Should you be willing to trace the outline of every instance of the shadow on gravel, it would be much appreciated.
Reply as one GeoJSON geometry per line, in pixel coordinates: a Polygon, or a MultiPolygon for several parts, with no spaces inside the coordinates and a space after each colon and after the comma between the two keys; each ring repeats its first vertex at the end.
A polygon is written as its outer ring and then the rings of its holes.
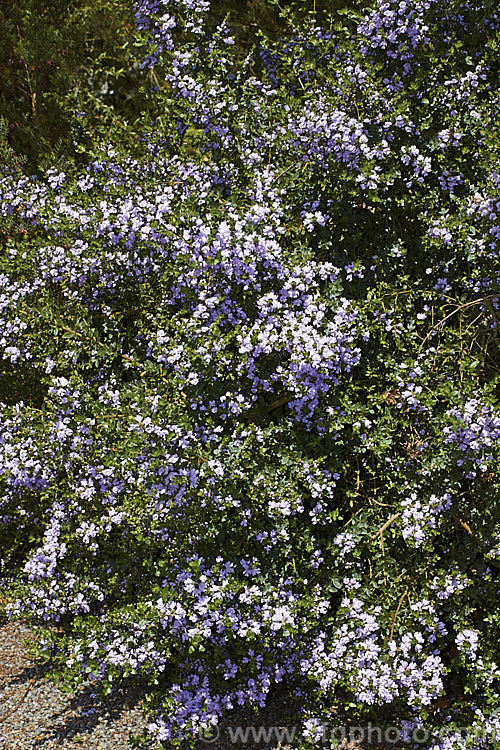
{"type": "MultiPolygon", "coordinates": [[[[105,699],[99,697],[95,691],[95,687],[88,685],[81,686],[75,694],[62,694],[54,681],[45,680],[46,689],[59,694],[59,701],[50,712],[45,712],[44,728],[39,731],[40,738],[48,745],[77,737],[81,738],[82,747],[87,747],[88,739],[98,731],[99,736],[115,739],[116,744],[110,743],[106,747],[121,748],[128,748],[127,737],[134,733],[131,725],[136,724],[136,735],[142,734],[145,727],[141,706],[145,693],[145,689],[133,688],[122,688],[105,699]],[[117,742],[121,738],[122,746],[117,742]]],[[[157,746],[150,743],[140,745],[145,750],[154,750],[157,746]]]]}
{"type": "MultiPolygon", "coordinates": [[[[25,641],[30,635],[30,631],[21,623],[1,623],[0,628],[0,736],[2,748],[21,750],[44,750],[83,747],[87,750],[105,747],[109,750],[123,750],[129,746],[128,737],[142,735],[148,722],[144,717],[141,706],[146,690],[141,687],[126,685],[105,699],[100,698],[91,684],[83,685],[72,694],[61,693],[55,680],[50,679],[50,666],[34,661],[25,645],[25,641]]],[[[156,750],[156,746],[148,741],[140,746],[145,750],[156,750]]]]}

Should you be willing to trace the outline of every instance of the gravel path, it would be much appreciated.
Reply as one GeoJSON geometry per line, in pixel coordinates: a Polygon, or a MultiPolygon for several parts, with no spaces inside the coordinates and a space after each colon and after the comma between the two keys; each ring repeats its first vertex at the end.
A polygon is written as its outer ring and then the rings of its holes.
{"type": "MultiPolygon", "coordinates": [[[[82,686],[73,696],[62,695],[54,683],[45,678],[45,669],[30,657],[23,643],[31,633],[23,623],[13,622],[0,626],[0,750],[62,750],[80,748],[87,750],[127,750],[129,735],[139,735],[146,728],[148,721],[143,715],[141,708],[142,692],[134,690],[103,701],[94,695],[91,688],[82,686]]],[[[156,746],[145,745],[150,750],[156,746]]]]}

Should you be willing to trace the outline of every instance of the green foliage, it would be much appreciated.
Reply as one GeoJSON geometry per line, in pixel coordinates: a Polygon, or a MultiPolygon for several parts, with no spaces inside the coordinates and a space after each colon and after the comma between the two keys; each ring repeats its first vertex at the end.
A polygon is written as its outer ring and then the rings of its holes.
{"type": "Polygon", "coordinates": [[[73,159],[76,139],[81,154],[98,140],[114,133],[125,143],[133,138],[133,124],[144,107],[139,91],[140,73],[133,51],[133,10],[130,3],[118,0],[99,0],[89,3],[78,0],[69,3],[56,0],[8,0],[0,7],[0,22],[3,34],[0,43],[0,73],[3,81],[0,90],[0,115],[7,121],[8,142],[14,153],[27,159],[30,170],[37,170],[59,161],[64,164],[73,159]]]}

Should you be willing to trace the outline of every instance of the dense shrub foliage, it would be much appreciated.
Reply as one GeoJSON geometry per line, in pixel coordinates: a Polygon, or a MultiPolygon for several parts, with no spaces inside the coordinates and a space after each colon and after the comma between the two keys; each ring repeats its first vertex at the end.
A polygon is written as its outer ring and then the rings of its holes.
{"type": "Polygon", "coordinates": [[[499,488],[499,308],[498,35],[500,17],[490,1],[391,0],[356,9],[288,6],[282,13],[280,34],[256,30],[252,47],[234,43],[238,16],[220,17],[205,0],[140,0],[136,7],[136,46],[147,86],[140,140],[133,154],[119,138],[85,147],[85,165],[47,166],[37,178],[12,169],[0,179],[2,235],[0,455],[3,587],[10,595],[9,616],[26,618],[39,627],[39,650],[71,686],[90,679],[106,695],[127,679],[144,681],[150,688],[151,734],[166,748],[193,740],[237,705],[263,706],[274,685],[282,683],[299,699],[303,748],[313,747],[336,706],[350,706],[355,719],[401,720],[432,733],[421,746],[442,750],[499,747],[499,611],[500,523],[499,488]]]}
{"type": "Polygon", "coordinates": [[[0,39],[0,117],[4,127],[0,137],[12,150],[10,161],[22,160],[31,172],[66,159],[85,161],[85,156],[98,138],[113,136],[129,147],[133,132],[126,126],[137,118],[140,109],[145,109],[146,103],[139,90],[140,66],[130,42],[134,21],[133,7],[124,0],[34,0],[4,0],[0,7],[0,25],[2,32],[0,39]]]}

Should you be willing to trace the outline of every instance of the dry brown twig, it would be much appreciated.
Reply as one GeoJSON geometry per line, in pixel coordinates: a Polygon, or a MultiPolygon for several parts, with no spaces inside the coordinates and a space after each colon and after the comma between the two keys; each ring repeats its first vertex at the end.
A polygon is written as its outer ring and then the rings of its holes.
{"type": "Polygon", "coordinates": [[[499,294],[493,294],[482,298],[468,302],[459,306],[434,325],[431,328],[420,346],[419,351],[420,352],[429,338],[437,329],[442,327],[445,322],[454,315],[462,310],[467,309],[478,304],[484,304],[490,309],[494,309],[492,305],[493,301],[499,298],[499,294]]]}
{"type": "Polygon", "coordinates": [[[406,596],[407,596],[408,592],[408,588],[406,588],[400,598],[395,612],[393,616],[392,621],[389,641],[391,642],[393,640],[393,636],[396,619],[401,607],[403,601],[406,596]]]}
{"type": "Polygon", "coordinates": [[[16,705],[0,718],[0,723],[5,721],[7,718],[18,710],[24,701],[37,677],[35,676],[30,679],[30,680],[21,698],[16,705]]]}
{"type": "Polygon", "coordinates": [[[401,516],[401,511],[400,513],[395,514],[385,522],[383,526],[376,532],[375,537],[380,535],[381,546],[382,554],[383,556],[385,553],[384,549],[383,534],[384,532],[392,523],[394,521],[401,516]]]}

